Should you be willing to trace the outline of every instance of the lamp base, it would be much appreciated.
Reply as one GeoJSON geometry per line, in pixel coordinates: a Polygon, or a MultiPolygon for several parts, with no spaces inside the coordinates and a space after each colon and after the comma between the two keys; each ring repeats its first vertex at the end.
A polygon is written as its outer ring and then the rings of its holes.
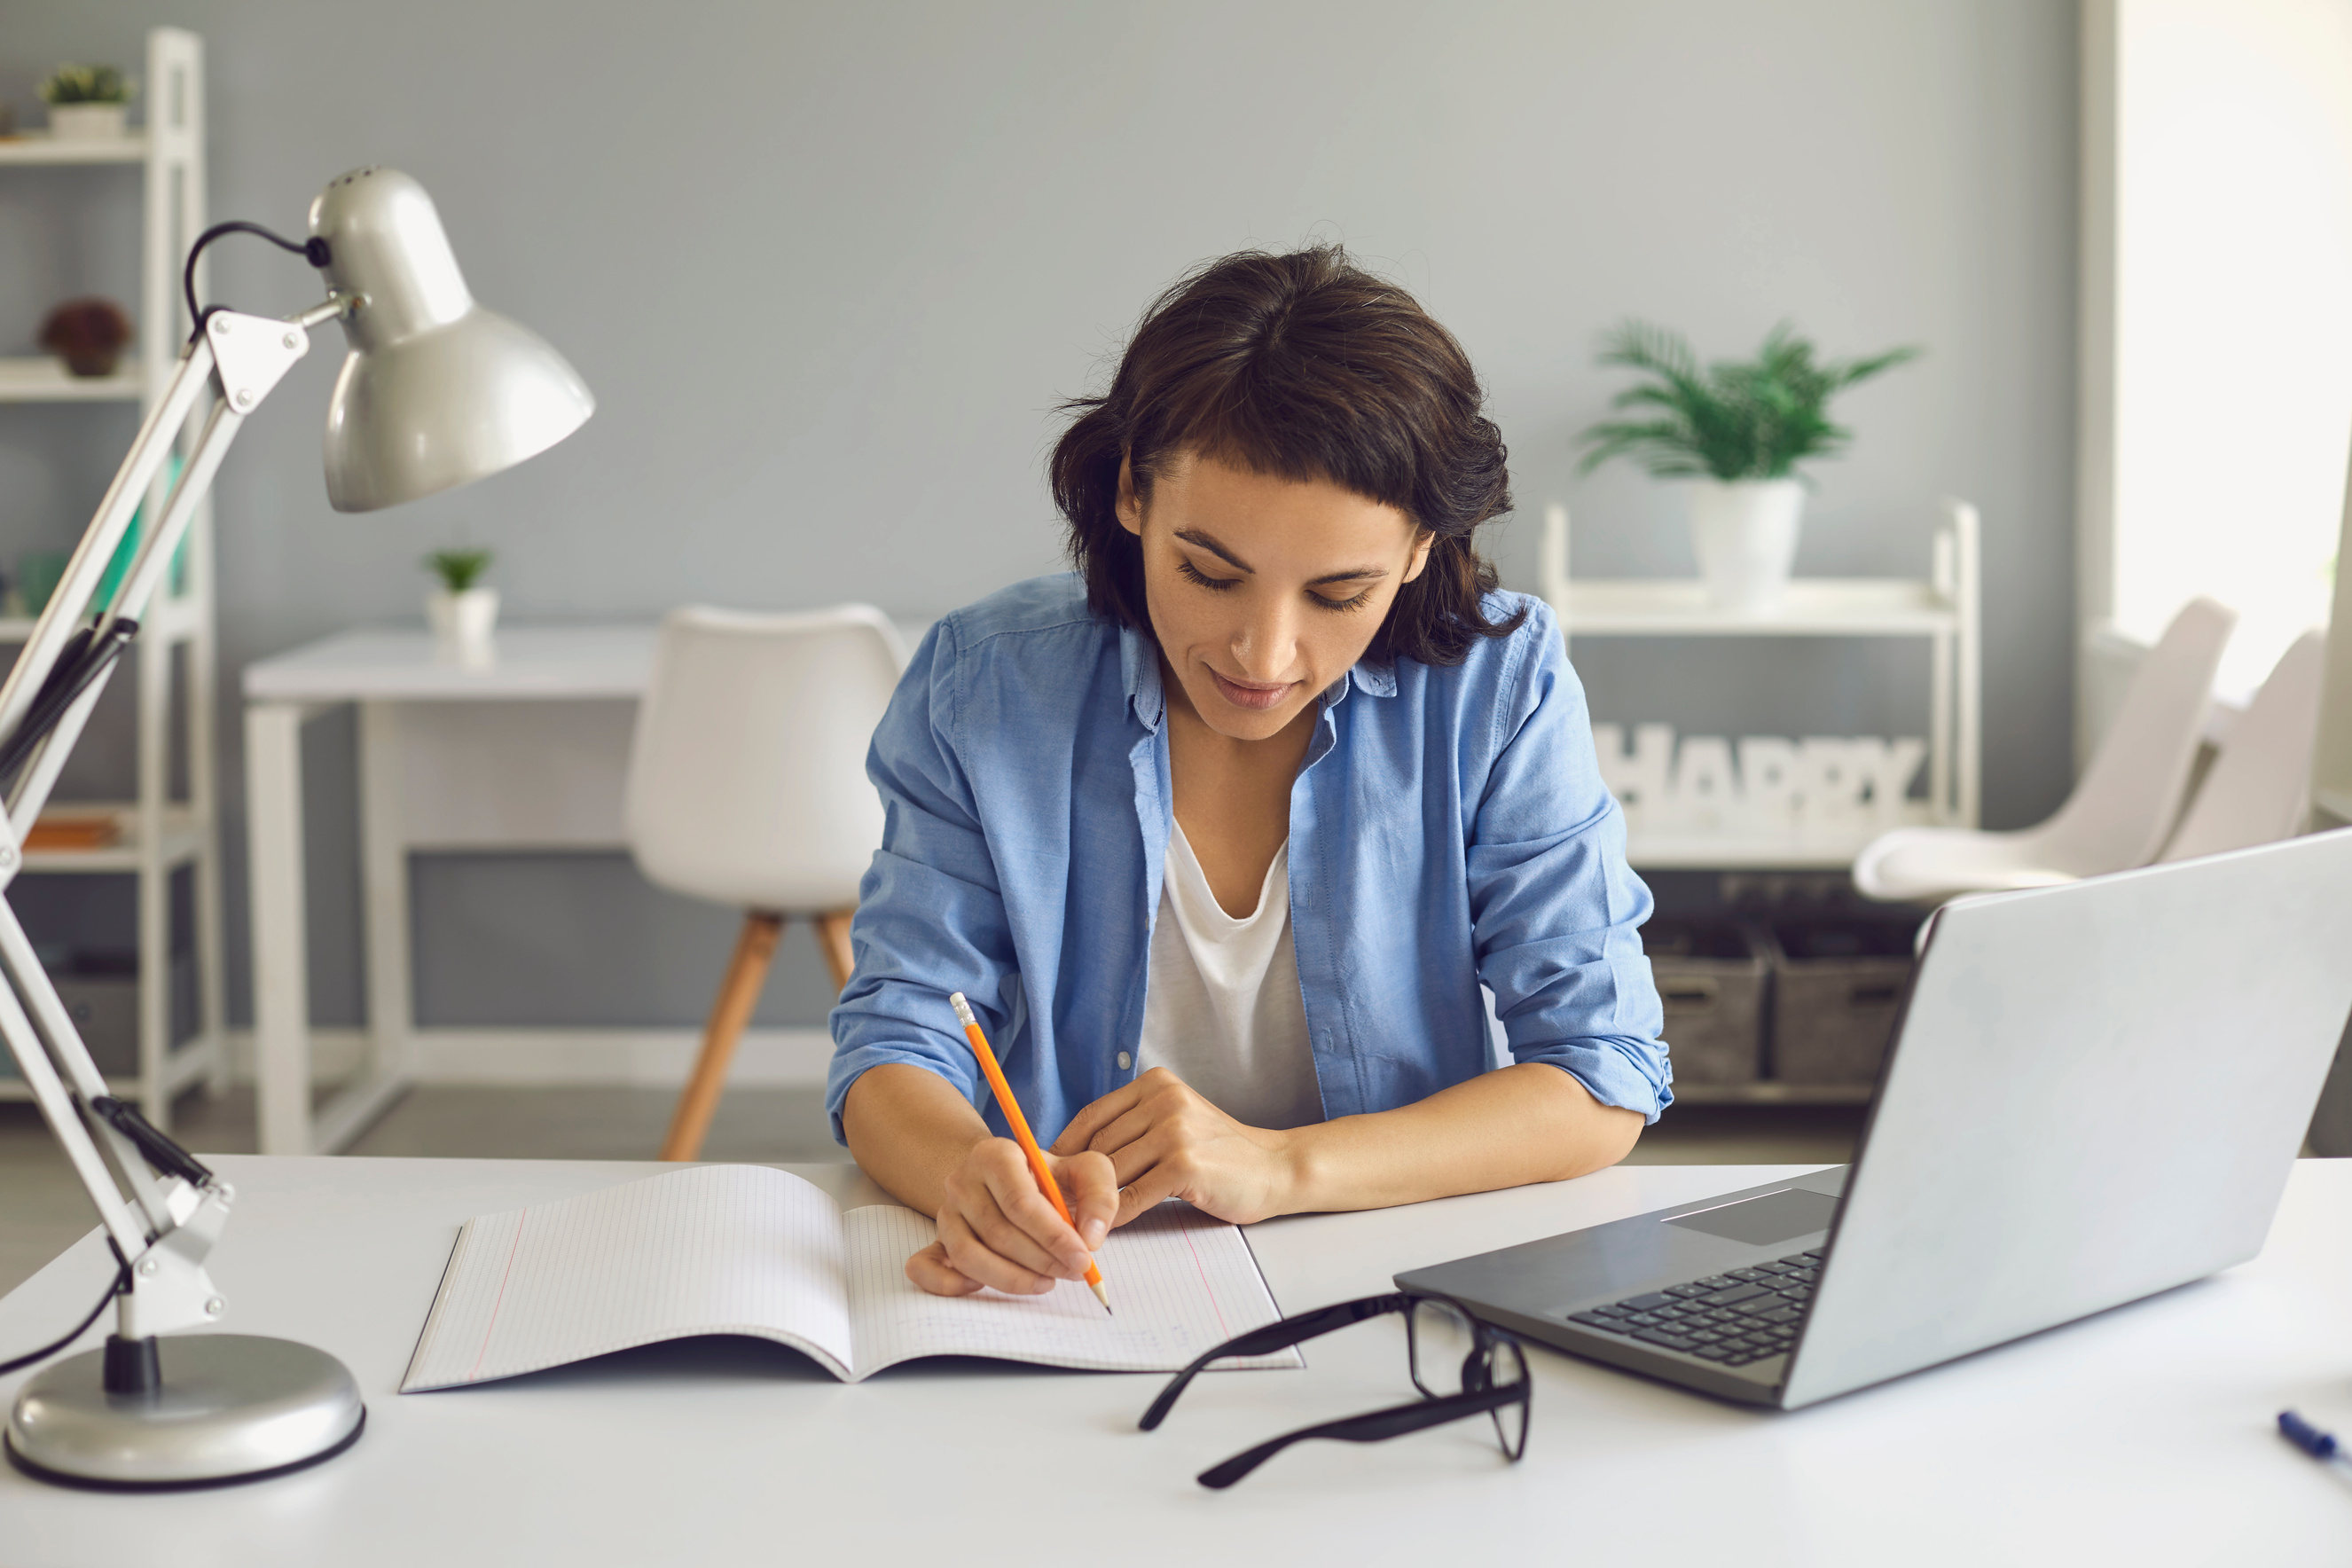
{"type": "Polygon", "coordinates": [[[26,1384],[16,1401],[5,1432],[8,1457],[19,1468],[42,1479],[74,1486],[134,1489],[202,1487],[257,1479],[317,1462],[349,1447],[362,1431],[366,1413],[356,1383],[342,1363],[321,1351],[293,1342],[253,1336],[202,1333],[161,1340],[162,1384],[150,1395],[109,1394],[104,1388],[104,1351],[91,1351],[48,1366],[26,1384]]]}

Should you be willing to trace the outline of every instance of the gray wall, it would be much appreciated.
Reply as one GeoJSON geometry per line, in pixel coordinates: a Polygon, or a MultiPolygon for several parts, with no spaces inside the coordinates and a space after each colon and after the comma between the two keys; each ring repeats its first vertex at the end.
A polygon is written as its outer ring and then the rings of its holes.
{"type": "MultiPolygon", "coordinates": [[[[404,167],[434,193],[477,292],[560,344],[601,397],[592,425],[547,458],[472,489],[367,520],[331,513],[319,479],[319,421],[336,354],[314,354],[252,424],[218,486],[226,680],[246,662],[347,626],[416,616],[421,552],[463,538],[489,545],[514,619],[647,618],[685,599],[781,607],[856,598],[924,615],[1058,564],[1057,531],[1039,477],[1058,398],[1088,387],[1147,299],[1197,258],[1331,238],[1409,284],[1471,349],[1511,445],[1523,517],[1495,540],[1507,584],[1532,588],[1540,504],[1571,504],[1582,572],[1687,573],[1677,498],[1629,469],[1577,478],[1571,439],[1617,383],[1591,365],[1594,333],[1625,312],[1680,326],[1709,354],[1743,352],[1784,316],[1840,353],[1924,342],[1929,357],[1846,400],[1853,454],[1819,468],[1799,570],[1917,574],[1937,494],[1975,499],[1987,521],[1987,817],[2014,826],[2052,807],[2069,781],[2075,7],[2054,0],[1751,0],[1108,4],[567,5],[552,0],[187,0],[165,11],[114,0],[11,0],[0,35],[0,92],[29,119],[37,71],[61,58],[137,61],[147,25],[173,20],[209,40],[214,211],[296,229],[317,186],[362,161],[404,167]]],[[[698,1016],[725,952],[729,917],[662,899],[609,863],[500,859],[432,864],[419,883],[424,1016],[436,1022],[686,1021],[698,1016]]],[[[1917,664],[1865,646],[1791,647],[1726,658],[1721,647],[1634,642],[1578,648],[1599,715],[1753,732],[1916,732],[1926,720],[1917,664]]],[[[0,353],[25,353],[47,302],[94,286],[131,300],[135,184],[122,174],[0,174],[0,353]]],[[[72,537],[131,431],[123,413],[0,407],[0,555],[72,537]]],[[[357,1013],[348,726],[314,740],[316,1002],[322,1022],[357,1013]]],[[[291,258],[235,241],[218,249],[214,294],[248,309],[294,309],[317,292],[291,258]]],[[[797,941],[762,1016],[814,1023],[826,1002],[813,952],[797,941]]],[[[84,791],[126,786],[118,724],[76,774],[84,791]]],[[[242,963],[242,878],[232,858],[233,919],[242,963]]]]}

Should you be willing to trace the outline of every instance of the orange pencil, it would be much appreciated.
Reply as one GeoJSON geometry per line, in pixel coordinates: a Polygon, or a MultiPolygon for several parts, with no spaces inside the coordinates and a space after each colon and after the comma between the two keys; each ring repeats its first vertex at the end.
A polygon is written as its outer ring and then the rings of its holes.
{"type": "MultiPolygon", "coordinates": [[[[1040,1188],[1065,1222],[1076,1226],[1072,1215],[1017,1101],[963,994],[955,992],[949,998],[1006,1119],[1024,1152],[1040,1188]]],[[[1100,1271],[1090,1258],[1085,1280],[1108,1313],[1111,1310],[1100,1271]]]]}

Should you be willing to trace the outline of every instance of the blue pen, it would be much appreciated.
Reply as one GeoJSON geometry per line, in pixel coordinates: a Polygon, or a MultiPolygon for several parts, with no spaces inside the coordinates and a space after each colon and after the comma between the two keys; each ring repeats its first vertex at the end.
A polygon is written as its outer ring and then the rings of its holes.
{"type": "Polygon", "coordinates": [[[2276,1419],[2282,1435],[2310,1456],[2323,1462],[2352,1464],[2343,1453],[2337,1438],[2333,1434],[2316,1428],[2291,1409],[2282,1411],[2276,1419]]]}

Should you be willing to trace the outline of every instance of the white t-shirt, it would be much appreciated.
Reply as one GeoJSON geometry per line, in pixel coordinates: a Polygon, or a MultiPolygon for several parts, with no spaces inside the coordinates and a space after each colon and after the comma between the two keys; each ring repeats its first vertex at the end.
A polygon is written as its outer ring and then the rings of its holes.
{"type": "Polygon", "coordinates": [[[1307,1029],[1289,915],[1286,844],[1274,856],[1254,912],[1237,921],[1220,906],[1181,828],[1171,824],[1160,905],[1151,940],[1138,1072],[1163,1066],[1225,1112],[1246,1125],[1279,1130],[1322,1121],[1324,1110],[1307,1029]]]}

